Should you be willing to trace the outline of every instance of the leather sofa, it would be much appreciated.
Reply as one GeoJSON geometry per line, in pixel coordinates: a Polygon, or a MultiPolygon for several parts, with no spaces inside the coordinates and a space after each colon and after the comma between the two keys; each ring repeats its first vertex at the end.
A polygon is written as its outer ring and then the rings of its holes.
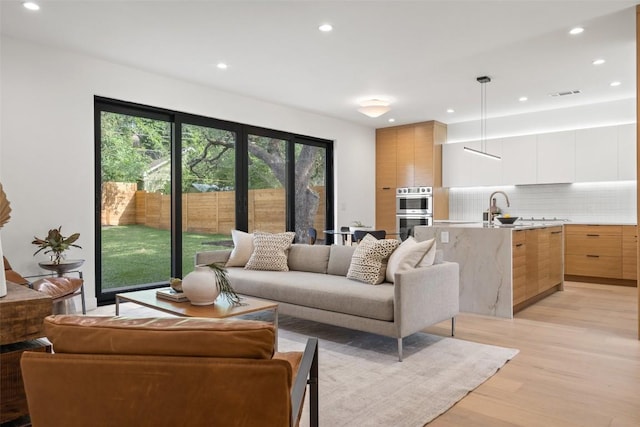
{"type": "MultiPolygon", "coordinates": [[[[346,278],[355,246],[293,244],[288,251],[288,271],[273,271],[251,270],[240,267],[227,267],[230,283],[238,294],[279,302],[279,313],[291,316],[396,338],[398,347],[398,358],[402,361],[402,339],[427,327],[451,318],[453,336],[455,317],[459,311],[459,267],[457,263],[443,261],[441,251],[437,252],[435,263],[431,266],[411,269],[396,273],[394,283],[384,282],[379,285],[371,285],[346,278]]],[[[217,250],[197,253],[195,257],[195,264],[227,263],[232,250],[217,250]]]]}
{"type": "Polygon", "coordinates": [[[299,423],[307,382],[310,382],[310,426],[318,426],[317,339],[308,339],[305,352],[274,353],[275,327],[269,322],[191,318],[140,318],[55,315],[45,318],[45,333],[52,344],[54,353],[25,352],[20,360],[32,427],[118,426],[230,426],[291,426],[299,423]]]}

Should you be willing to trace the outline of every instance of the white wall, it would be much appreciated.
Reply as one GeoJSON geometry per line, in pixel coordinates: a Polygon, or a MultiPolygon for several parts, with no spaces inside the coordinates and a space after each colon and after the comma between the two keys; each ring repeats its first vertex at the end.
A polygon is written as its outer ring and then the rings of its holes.
{"type": "Polygon", "coordinates": [[[79,232],[82,250],[74,250],[69,257],[81,257],[87,260],[83,269],[87,284],[89,308],[95,306],[94,277],[94,149],[93,102],[96,95],[327,139],[335,141],[336,225],[347,224],[356,219],[373,224],[375,217],[375,130],[351,123],[240,96],[69,52],[6,37],[1,38],[0,90],[2,95],[0,109],[0,177],[13,209],[11,221],[2,229],[3,250],[17,271],[27,274],[38,273],[32,240],[35,234],[39,237],[52,227],[62,226],[63,233],[79,232]]]}

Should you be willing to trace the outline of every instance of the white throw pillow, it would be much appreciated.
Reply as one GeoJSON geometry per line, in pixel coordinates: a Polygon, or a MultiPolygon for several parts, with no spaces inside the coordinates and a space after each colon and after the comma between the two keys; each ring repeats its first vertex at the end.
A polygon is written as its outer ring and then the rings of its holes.
{"type": "Polygon", "coordinates": [[[353,254],[347,275],[347,278],[375,285],[382,283],[385,277],[386,262],[389,256],[398,246],[399,242],[394,239],[383,239],[379,240],[368,233],[361,241],[356,248],[353,254]]]}
{"type": "Polygon", "coordinates": [[[295,232],[287,232],[275,234],[259,232],[254,232],[254,250],[246,264],[244,269],[251,270],[278,271],[289,271],[288,264],[288,252],[295,236],[295,232]]]}
{"type": "Polygon", "coordinates": [[[433,264],[435,255],[435,239],[431,239],[423,242],[418,242],[410,235],[391,255],[387,263],[386,278],[386,282],[394,283],[394,279],[395,273],[414,268],[423,262],[427,263],[429,259],[425,260],[428,256],[431,260],[429,265],[433,264]],[[430,255],[432,252],[433,256],[430,255]]]}
{"type": "Polygon", "coordinates": [[[227,267],[244,267],[248,261],[254,249],[254,235],[234,229],[235,230],[231,230],[232,238],[234,243],[234,247],[226,264],[227,267]]]}

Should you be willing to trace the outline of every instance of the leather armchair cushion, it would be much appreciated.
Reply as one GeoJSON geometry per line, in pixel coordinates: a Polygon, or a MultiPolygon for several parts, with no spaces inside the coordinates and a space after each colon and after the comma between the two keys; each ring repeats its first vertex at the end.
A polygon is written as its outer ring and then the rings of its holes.
{"type": "Polygon", "coordinates": [[[44,323],[46,336],[52,342],[55,353],[108,354],[131,355],[185,356],[261,359],[270,359],[274,352],[274,343],[275,335],[274,326],[268,322],[226,319],[190,318],[140,318],[61,315],[54,315],[46,317],[44,323]]]}
{"type": "Polygon", "coordinates": [[[33,289],[44,293],[55,299],[76,292],[83,285],[83,279],[70,277],[50,277],[46,278],[40,279],[32,283],[33,289]]]}
{"type": "Polygon", "coordinates": [[[13,270],[10,264],[7,259],[3,255],[3,262],[6,280],[16,284],[23,285],[27,285],[29,282],[23,277],[19,274],[13,270]]]}

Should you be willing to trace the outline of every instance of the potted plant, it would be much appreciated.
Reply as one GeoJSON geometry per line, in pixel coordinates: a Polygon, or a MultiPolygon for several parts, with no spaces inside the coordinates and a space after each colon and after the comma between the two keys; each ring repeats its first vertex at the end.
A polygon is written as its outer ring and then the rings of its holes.
{"type": "Polygon", "coordinates": [[[61,233],[61,226],[58,228],[49,230],[47,237],[43,239],[38,238],[34,236],[33,244],[39,246],[39,249],[33,254],[34,256],[44,250],[44,254],[52,253],[52,263],[58,266],[63,258],[63,253],[71,247],[82,248],[75,243],[81,235],[79,233],[75,233],[65,238],[61,233]]]}
{"type": "Polygon", "coordinates": [[[353,234],[354,231],[359,230],[373,230],[373,226],[364,225],[361,221],[357,220],[352,222],[352,226],[349,227],[349,231],[353,234]]]}

